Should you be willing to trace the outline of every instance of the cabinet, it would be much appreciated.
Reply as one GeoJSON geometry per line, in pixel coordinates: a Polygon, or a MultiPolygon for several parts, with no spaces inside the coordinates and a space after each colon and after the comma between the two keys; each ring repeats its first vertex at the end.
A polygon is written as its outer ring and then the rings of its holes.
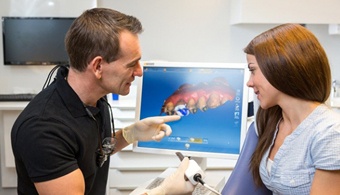
{"type": "Polygon", "coordinates": [[[293,23],[316,24],[340,24],[340,17],[339,11],[340,5],[340,1],[336,0],[329,0],[325,1],[315,0],[287,0],[283,1],[279,0],[231,0],[231,24],[250,24],[254,23],[259,24],[270,23],[274,24],[285,23],[293,23]]]}
{"type": "Polygon", "coordinates": [[[4,188],[12,188],[16,187],[17,183],[17,179],[16,175],[14,158],[12,152],[10,135],[13,124],[17,117],[27,104],[27,102],[0,102],[0,136],[1,142],[0,140],[1,156],[1,182],[2,180],[1,187],[4,188]]]}

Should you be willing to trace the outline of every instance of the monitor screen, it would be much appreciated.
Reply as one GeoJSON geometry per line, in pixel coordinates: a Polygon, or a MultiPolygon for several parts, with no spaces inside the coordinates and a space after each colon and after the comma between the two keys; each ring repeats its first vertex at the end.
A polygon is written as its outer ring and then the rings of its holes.
{"type": "Polygon", "coordinates": [[[237,159],[242,146],[246,131],[247,112],[248,100],[248,89],[245,83],[247,78],[248,69],[246,63],[201,63],[159,62],[148,62],[143,65],[143,75],[137,88],[137,104],[136,119],[142,119],[153,116],[178,115],[182,115],[181,120],[167,123],[171,126],[173,131],[171,135],[162,139],[160,142],[153,141],[143,142],[136,142],[133,147],[133,151],[160,154],[169,154],[173,155],[178,151],[188,156],[199,157],[211,157],[220,158],[237,159]]]}
{"type": "Polygon", "coordinates": [[[64,64],[68,63],[68,56],[65,47],[64,41],[66,33],[75,18],[51,17],[2,17],[3,44],[4,64],[7,65],[47,65],[64,64]]]}

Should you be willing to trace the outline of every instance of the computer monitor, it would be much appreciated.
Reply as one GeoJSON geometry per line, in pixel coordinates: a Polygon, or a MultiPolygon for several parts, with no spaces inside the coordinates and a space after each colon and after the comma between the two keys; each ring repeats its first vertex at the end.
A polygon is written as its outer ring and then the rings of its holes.
{"type": "Polygon", "coordinates": [[[4,65],[45,65],[68,64],[68,54],[67,54],[64,42],[65,36],[68,30],[75,18],[69,17],[2,17],[3,52],[4,56],[4,65]]]}
{"type": "Polygon", "coordinates": [[[246,85],[247,76],[249,72],[245,63],[206,63],[172,62],[145,62],[143,65],[143,76],[138,83],[137,90],[136,119],[138,120],[153,116],[178,115],[182,116],[180,120],[168,123],[171,127],[173,131],[171,135],[162,139],[160,142],[152,141],[143,142],[141,141],[135,143],[133,147],[133,152],[139,152],[175,155],[176,152],[180,152],[186,156],[208,158],[206,157],[218,158],[237,159],[241,149],[246,133],[247,110],[248,100],[248,89],[246,85]]]}

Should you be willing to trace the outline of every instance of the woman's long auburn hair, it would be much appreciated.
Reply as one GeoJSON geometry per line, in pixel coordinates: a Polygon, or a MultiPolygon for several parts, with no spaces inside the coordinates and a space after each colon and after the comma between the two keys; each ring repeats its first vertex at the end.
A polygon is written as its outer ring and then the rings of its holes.
{"type": "MultiPolygon", "coordinates": [[[[304,27],[298,24],[283,24],[262,33],[254,38],[246,47],[243,51],[247,54],[255,56],[260,69],[265,77],[271,85],[280,91],[290,96],[308,101],[325,102],[329,96],[331,88],[331,73],[329,64],[326,53],[315,36],[308,30],[304,27]]],[[[261,160],[264,154],[269,148],[275,132],[276,126],[282,115],[282,109],[277,105],[268,109],[259,108],[256,115],[256,123],[259,135],[259,141],[252,156],[250,164],[250,168],[257,186],[262,186],[263,183],[260,177],[259,168],[261,160]]]]}

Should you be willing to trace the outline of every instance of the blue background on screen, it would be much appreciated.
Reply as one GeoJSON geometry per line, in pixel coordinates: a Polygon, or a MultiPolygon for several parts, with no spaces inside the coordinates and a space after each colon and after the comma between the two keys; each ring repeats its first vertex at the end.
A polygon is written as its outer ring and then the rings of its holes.
{"type": "Polygon", "coordinates": [[[163,104],[166,99],[183,84],[197,84],[201,82],[209,82],[217,77],[222,77],[226,79],[231,88],[235,90],[236,94],[234,99],[214,109],[210,109],[205,112],[198,110],[195,114],[191,114],[184,116],[178,121],[168,123],[171,127],[173,131],[169,137],[165,137],[161,142],[138,142],[138,147],[154,148],[159,149],[184,150],[189,151],[215,153],[239,154],[240,146],[243,95],[244,81],[244,69],[230,68],[195,68],[167,67],[166,70],[162,67],[144,67],[143,84],[141,98],[140,119],[152,116],[166,115],[160,112],[163,104]]]}

